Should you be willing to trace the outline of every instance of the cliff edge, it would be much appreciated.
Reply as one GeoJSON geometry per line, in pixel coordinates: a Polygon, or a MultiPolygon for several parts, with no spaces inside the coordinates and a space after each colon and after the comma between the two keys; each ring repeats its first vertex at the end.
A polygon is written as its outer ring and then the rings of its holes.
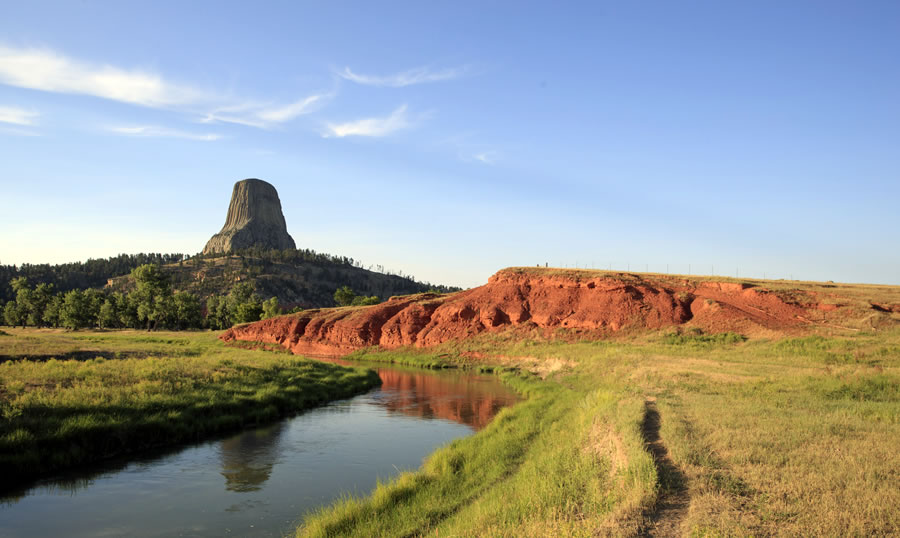
{"type": "Polygon", "coordinates": [[[788,287],[768,289],[759,283],[665,275],[648,275],[591,271],[560,271],[513,267],[496,273],[486,285],[452,294],[421,294],[394,298],[374,306],[311,310],[231,328],[219,337],[226,341],[239,340],[278,344],[299,355],[340,356],[365,347],[377,345],[387,349],[405,346],[426,347],[482,333],[516,328],[552,332],[558,329],[573,330],[598,337],[678,326],[709,332],[731,331],[747,335],[767,336],[802,334],[815,327],[847,328],[839,324],[864,319],[867,324],[879,322],[871,315],[883,316],[882,323],[894,323],[893,316],[879,311],[862,300],[858,306],[847,305],[839,295],[788,287]]]}

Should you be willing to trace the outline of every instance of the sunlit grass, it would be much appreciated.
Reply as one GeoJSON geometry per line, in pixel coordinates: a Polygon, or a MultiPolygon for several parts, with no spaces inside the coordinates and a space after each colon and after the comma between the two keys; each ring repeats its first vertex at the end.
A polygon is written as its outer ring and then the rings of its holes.
{"type": "Polygon", "coordinates": [[[684,480],[690,503],[673,524],[678,534],[702,536],[765,535],[848,536],[895,535],[900,532],[900,450],[900,330],[886,332],[748,341],[734,335],[676,335],[660,333],[610,341],[579,341],[577,335],[554,340],[513,332],[488,334],[432,349],[357,354],[384,361],[429,364],[433,361],[473,367],[488,364],[532,370],[542,376],[505,374],[504,378],[527,395],[527,400],[501,413],[490,426],[472,437],[455,441],[432,455],[419,470],[379,486],[369,498],[350,498],[307,517],[297,534],[307,536],[422,535],[451,536],[634,536],[646,529],[657,499],[664,494],[663,481],[640,435],[646,399],[655,399],[661,418],[661,437],[684,480]]]}
{"type": "Polygon", "coordinates": [[[0,355],[21,357],[0,362],[0,471],[6,485],[52,470],[129,452],[201,438],[210,434],[270,421],[280,416],[365,390],[380,383],[374,372],[342,367],[287,355],[224,347],[213,333],[157,333],[153,335],[133,331],[72,333],[34,329],[8,331],[13,336],[0,338],[0,355]],[[89,357],[92,349],[97,351],[97,358],[56,360],[53,355],[89,357]]]}
{"type": "Polygon", "coordinates": [[[629,521],[649,499],[655,479],[652,463],[643,453],[637,428],[641,416],[640,405],[621,405],[617,393],[604,389],[581,392],[552,381],[541,381],[531,375],[507,373],[503,379],[528,397],[525,401],[498,414],[489,426],[475,436],[454,441],[430,456],[419,472],[405,473],[393,481],[380,484],[369,498],[347,497],[334,506],[309,516],[298,534],[313,536],[395,536],[433,534],[437,536],[477,535],[588,535],[605,521],[629,521]],[[598,415],[606,418],[609,424],[621,424],[624,432],[609,431],[604,420],[601,430],[620,439],[619,444],[630,449],[631,460],[611,461],[597,449],[598,415]]]}

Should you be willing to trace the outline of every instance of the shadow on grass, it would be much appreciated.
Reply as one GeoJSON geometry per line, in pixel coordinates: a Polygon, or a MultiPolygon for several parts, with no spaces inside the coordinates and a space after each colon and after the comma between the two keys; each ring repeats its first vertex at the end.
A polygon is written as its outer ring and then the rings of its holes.
{"type": "Polygon", "coordinates": [[[655,506],[645,514],[645,522],[640,536],[672,536],[679,535],[679,528],[690,503],[685,476],[672,460],[660,435],[661,418],[654,400],[646,400],[644,416],[641,426],[641,432],[646,448],[652,455],[657,472],[660,489],[655,506]]]}
{"type": "Polygon", "coordinates": [[[261,425],[331,401],[356,395],[381,384],[376,372],[345,372],[338,366],[323,364],[304,364],[297,367],[263,369],[235,364],[236,376],[226,382],[184,384],[184,380],[175,377],[166,380],[172,385],[124,404],[111,404],[102,398],[83,404],[72,404],[59,400],[20,406],[8,405],[3,406],[4,419],[0,426],[0,493],[64,468],[156,448],[192,442],[235,431],[244,427],[261,425]]]}
{"type": "MultiPolygon", "coordinates": [[[[26,360],[34,362],[45,362],[52,359],[61,360],[68,360],[85,361],[97,358],[101,358],[109,360],[135,358],[146,358],[154,354],[146,351],[118,351],[96,350],[77,350],[75,351],[61,352],[42,354],[26,353],[13,355],[5,354],[0,354],[0,364],[9,361],[26,360]]],[[[197,355],[200,353],[180,352],[179,355],[197,355]]]]}

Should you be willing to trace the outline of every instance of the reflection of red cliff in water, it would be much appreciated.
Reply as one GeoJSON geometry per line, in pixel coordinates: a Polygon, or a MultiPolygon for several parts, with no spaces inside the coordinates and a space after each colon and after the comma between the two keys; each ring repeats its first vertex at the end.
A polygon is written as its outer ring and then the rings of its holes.
{"type": "Polygon", "coordinates": [[[383,403],[388,410],[412,416],[427,418],[440,418],[468,425],[478,430],[486,426],[497,412],[516,399],[509,393],[503,393],[495,387],[484,386],[463,378],[445,377],[427,373],[423,374],[392,370],[378,370],[382,381],[382,390],[393,394],[383,403]]]}
{"type": "MultiPolygon", "coordinates": [[[[379,403],[390,411],[416,417],[445,419],[468,425],[477,431],[483,428],[501,409],[514,403],[519,398],[497,381],[479,382],[480,376],[460,372],[442,371],[421,372],[382,368],[366,365],[376,370],[382,382],[381,390],[389,395],[379,403]]],[[[320,358],[321,361],[348,366],[360,367],[360,363],[340,359],[320,358]]]]}

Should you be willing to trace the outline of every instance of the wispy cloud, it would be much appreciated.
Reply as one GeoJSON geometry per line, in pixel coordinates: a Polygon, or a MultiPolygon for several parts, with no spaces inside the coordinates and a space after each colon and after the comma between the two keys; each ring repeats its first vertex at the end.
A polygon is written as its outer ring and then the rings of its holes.
{"type": "Polygon", "coordinates": [[[499,156],[498,152],[494,151],[484,151],[486,152],[477,153],[472,156],[475,160],[484,163],[482,164],[492,165],[496,163],[499,156]]]}
{"type": "Polygon", "coordinates": [[[401,129],[408,128],[414,125],[407,115],[407,105],[404,104],[396,109],[388,117],[381,117],[367,118],[345,123],[327,125],[324,137],[366,136],[371,137],[383,137],[401,129]]]}
{"type": "Polygon", "coordinates": [[[258,116],[262,119],[266,121],[279,123],[291,120],[301,115],[307,114],[313,110],[316,105],[323,99],[324,95],[312,95],[290,104],[283,106],[263,109],[258,112],[258,116]]]}
{"type": "Polygon", "coordinates": [[[13,86],[51,92],[89,95],[137,105],[152,107],[168,107],[208,101],[208,96],[198,90],[166,81],[161,76],[141,70],[127,70],[107,65],[94,65],[77,61],[52,51],[43,49],[14,49],[0,46],[0,83],[13,86]]]}
{"type": "Polygon", "coordinates": [[[202,134],[194,133],[163,127],[149,125],[151,126],[126,126],[110,127],[106,129],[110,132],[127,136],[142,137],[157,137],[176,138],[199,141],[214,141],[223,138],[218,134],[202,134]]]}
{"type": "Polygon", "coordinates": [[[16,107],[4,106],[0,106],[0,123],[5,123],[23,126],[31,126],[35,124],[35,120],[40,114],[37,112],[16,107]]]}
{"type": "Polygon", "coordinates": [[[433,71],[427,67],[421,67],[386,76],[366,75],[354,73],[348,66],[337,74],[341,77],[359,84],[386,87],[403,87],[418,84],[442,81],[458,78],[467,72],[468,68],[464,66],[433,71]]]}
{"type": "Polygon", "coordinates": [[[317,110],[325,101],[333,97],[333,93],[324,93],[311,95],[286,105],[278,105],[246,104],[222,107],[214,110],[200,120],[205,123],[224,122],[262,128],[268,128],[275,124],[283,123],[317,110]]]}
{"type": "Polygon", "coordinates": [[[7,127],[0,125],[0,134],[18,136],[33,137],[37,137],[41,135],[36,132],[30,130],[24,129],[19,128],[7,127]]]}
{"type": "Polygon", "coordinates": [[[333,93],[314,94],[287,104],[265,102],[224,96],[187,85],[173,82],[158,74],[139,69],[129,69],[80,61],[48,49],[18,49],[0,45],[0,84],[57,93],[86,95],[146,107],[181,111],[191,115],[200,114],[201,122],[226,122],[261,128],[287,122],[315,110],[329,98],[333,97],[333,93]]]}

